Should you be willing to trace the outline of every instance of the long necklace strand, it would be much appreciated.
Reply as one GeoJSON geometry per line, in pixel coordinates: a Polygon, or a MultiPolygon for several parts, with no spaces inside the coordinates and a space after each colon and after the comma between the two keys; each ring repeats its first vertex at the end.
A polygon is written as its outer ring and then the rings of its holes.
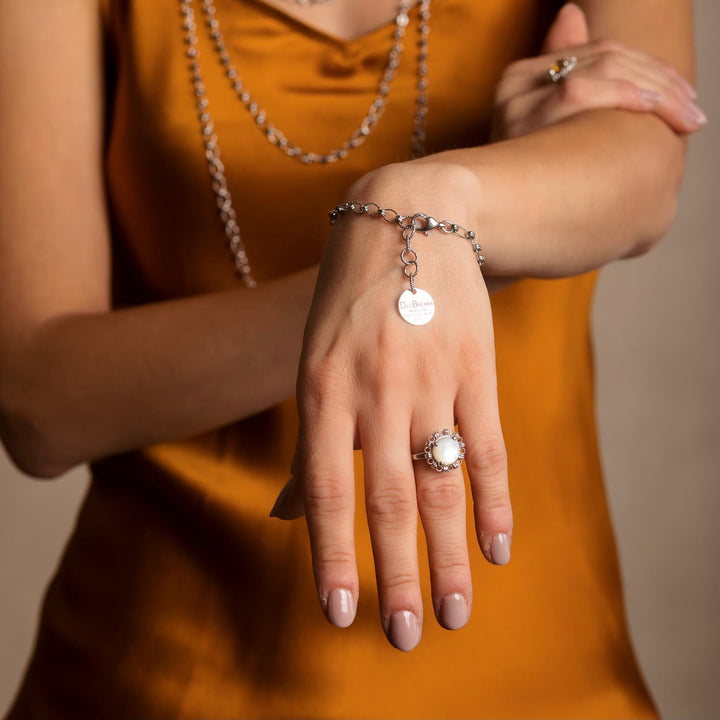
{"type": "MultiPolygon", "coordinates": [[[[360,124],[340,146],[324,153],[309,152],[287,138],[284,132],[273,125],[269,120],[266,113],[245,86],[227,48],[216,14],[214,0],[202,0],[202,7],[205,14],[210,35],[232,88],[243,105],[255,121],[256,126],[269,142],[290,157],[295,158],[306,164],[335,162],[346,157],[350,151],[362,145],[374,129],[384,112],[393,81],[404,49],[403,42],[406,28],[409,22],[409,0],[400,0],[399,9],[395,19],[393,42],[383,76],[375,96],[360,124]]],[[[421,4],[419,32],[418,77],[418,90],[413,135],[413,155],[421,155],[424,136],[425,109],[427,105],[426,84],[419,83],[427,76],[427,47],[429,11],[430,0],[423,0],[421,4]]]]}
{"type": "MultiPolygon", "coordinates": [[[[199,58],[197,28],[192,0],[180,0],[185,39],[196,102],[196,109],[201,128],[209,174],[218,209],[235,263],[236,269],[245,286],[251,289],[257,287],[237,222],[237,216],[225,175],[225,171],[204,85],[199,58]]],[[[412,152],[414,158],[424,155],[425,121],[427,113],[427,51],[429,31],[430,0],[422,0],[420,7],[420,38],[418,46],[417,94],[412,141],[412,152]]],[[[324,156],[313,155],[305,159],[299,147],[300,159],[307,164],[318,162],[333,162],[347,156],[347,152],[363,143],[370,131],[374,128],[385,105],[390,83],[386,80],[389,69],[392,73],[391,82],[397,67],[398,54],[394,63],[392,49],[390,60],[378,92],[381,104],[379,109],[377,97],[370,109],[377,109],[373,120],[368,120],[370,112],[363,122],[373,124],[359,128],[360,133],[357,137],[351,136],[347,148],[342,147],[324,156]]],[[[208,15],[209,26],[227,73],[237,93],[236,82],[240,79],[231,77],[228,65],[232,65],[223,43],[214,15],[214,6],[209,2],[213,9],[208,15]],[[213,36],[213,31],[217,31],[220,38],[213,36]]],[[[263,112],[264,131],[270,142],[292,157],[298,154],[288,151],[296,147],[284,140],[284,135],[266,123],[263,112]],[[275,141],[268,137],[269,130],[275,141]]],[[[407,26],[407,2],[403,2],[397,17],[393,51],[398,44],[397,32],[407,26]],[[405,20],[397,20],[404,15],[405,20]]],[[[247,103],[240,97],[250,112],[260,112],[251,100],[247,103]]],[[[209,0],[204,1],[206,7],[209,0]]]]}

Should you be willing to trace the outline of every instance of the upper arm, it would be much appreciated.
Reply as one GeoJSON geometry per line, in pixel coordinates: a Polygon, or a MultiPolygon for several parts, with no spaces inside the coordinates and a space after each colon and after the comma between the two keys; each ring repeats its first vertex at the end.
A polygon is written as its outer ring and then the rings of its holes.
{"type": "Polygon", "coordinates": [[[610,38],[657,56],[673,65],[687,79],[692,80],[694,71],[693,17],[691,0],[596,0],[575,0],[586,11],[591,39],[610,38]]]}
{"type": "Polygon", "coordinates": [[[110,249],[103,176],[103,73],[102,28],[98,0],[0,0],[0,86],[3,98],[0,113],[0,361],[45,321],[59,314],[102,311],[109,306],[110,249]]]}

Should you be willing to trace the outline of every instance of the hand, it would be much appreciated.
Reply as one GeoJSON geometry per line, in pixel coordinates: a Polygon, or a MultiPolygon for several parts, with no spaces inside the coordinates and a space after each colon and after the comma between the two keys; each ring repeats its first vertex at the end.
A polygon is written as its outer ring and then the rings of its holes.
{"type": "MultiPolygon", "coordinates": [[[[427,539],[434,609],[440,624],[454,630],[468,622],[472,596],[465,523],[465,488],[461,469],[439,473],[423,461],[412,462],[411,453],[422,451],[430,433],[457,425],[467,444],[466,461],[474,501],[477,536],[487,560],[501,565],[508,561],[512,524],[504,444],[498,416],[492,323],[488,294],[469,242],[436,230],[427,237],[417,232],[412,244],[419,257],[418,286],[432,292],[437,312],[429,324],[418,327],[407,324],[397,312],[397,298],[408,287],[399,258],[403,245],[399,228],[369,216],[343,216],[335,222],[323,260],[306,330],[298,383],[300,433],[293,477],[273,509],[273,515],[287,519],[305,513],[309,529],[315,577],[320,601],[330,622],[343,628],[352,622],[359,592],[354,547],[354,502],[353,445],[363,447],[366,508],[375,561],[382,625],[393,646],[410,651],[420,641],[423,613],[418,572],[416,523],[419,511],[427,539]]],[[[473,222],[457,199],[475,191],[474,176],[459,168],[445,168],[438,163],[418,162],[386,167],[353,188],[347,199],[379,202],[402,213],[426,212],[471,228],[473,222]]]]}
{"type": "Polygon", "coordinates": [[[567,3],[559,12],[545,39],[541,55],[512,63],[505,71],[497,88],[491,140],[496,141],[524,135],[583,111],[595,109],[617,109],[654,113],[678,133],[689,133],[699,130],[706,122],[704,114],[694,102],[696,94],[692,87],[672,66],[656,57],[627,47],[611,40],[590,41],[585,14],[575,3],[567,3]],[[577,67],[563,80],[555,83],[546,80],[547,69],[561,56],[576,56],[577,67]]]}

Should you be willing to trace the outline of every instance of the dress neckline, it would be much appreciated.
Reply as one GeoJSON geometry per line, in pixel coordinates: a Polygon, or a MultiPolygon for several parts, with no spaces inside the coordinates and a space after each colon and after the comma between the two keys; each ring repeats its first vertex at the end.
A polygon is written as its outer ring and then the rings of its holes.
{"type": "MultiPolygon", "coordinates": [[[[302,20],[285,12],[280,9],[261,0],[247,0],[262,11],[274,16],[281,22],[289,26],[293,26],[308,35],[312,35],[343,47],[349,47],[366,42],[375,36],[387,31],[395,25],[395,16],[379,25],[353,38],[344,38],[302,20]]],[[[409,10],[409,14],[415,13],[419,4],[415,0],[409,10]]]]}

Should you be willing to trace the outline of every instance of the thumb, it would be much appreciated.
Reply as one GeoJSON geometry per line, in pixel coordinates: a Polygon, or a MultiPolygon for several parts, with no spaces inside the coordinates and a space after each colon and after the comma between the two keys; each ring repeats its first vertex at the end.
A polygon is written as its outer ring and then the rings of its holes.
{"type": "Polygon", "coordinates": [[[270,516],[284,520],[292,520],[303,516],[304,512],[304,504],[302,494],[302,487],[295,477],[292,477],[283,488],[278,496],[273,507],[270,512],[270,516]]]}
{"type": "Polygon", "coordinates": [[[573,2],[567,2],[559,11],[545,38],[541,53],[547,54],[559,51],[566,48],[586,44],[589,40],[589,34],[586,16],[581,7],[573,2]]]}
{"type": "Polygon", "coordinates": [[[291,520],[301,517],[304,513],[303,489],[302,484],[298,479],[298,471],[297,452],[292,462],[290,479],[282,489],[276,500],[274,505],[270,512],[270,517],[274,517],[285,520],[291,520]]]}

